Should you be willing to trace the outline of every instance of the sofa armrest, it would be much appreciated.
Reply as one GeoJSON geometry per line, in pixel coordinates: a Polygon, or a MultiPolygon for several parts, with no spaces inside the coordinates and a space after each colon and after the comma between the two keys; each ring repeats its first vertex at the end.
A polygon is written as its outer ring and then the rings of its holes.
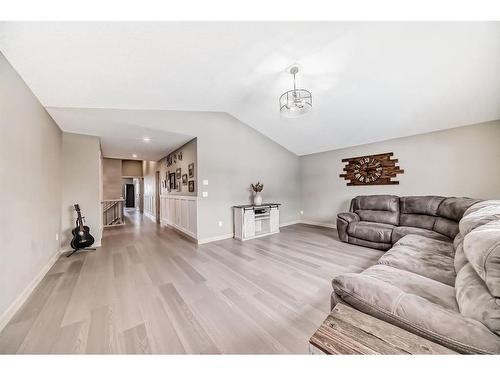
{"type": "Polygon", "coordinates": [[[347,222],[348,223],[355,221],[360,221],[360,218],[356,213],[352,212],[343,212],[345,213],[340,213],[337,215],[339,219],[341,219],[347,222]]]}
{"type": "Polygon", "coordinates": [[[346,213],[341,213],[337,215],[337,229],[338,235],[340,240],[344,242],[348,242],[348,235],[347,230],[350,223],[356,221],[360,221],[360,220],[359,216],[355,213],[351,212],[344,212],[346,213]]]}

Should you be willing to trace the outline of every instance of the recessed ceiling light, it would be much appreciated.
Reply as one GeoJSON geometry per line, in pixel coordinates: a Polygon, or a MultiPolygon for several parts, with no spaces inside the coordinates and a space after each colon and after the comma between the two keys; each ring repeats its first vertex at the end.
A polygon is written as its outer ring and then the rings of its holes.
{"type": "Polygon", "coordinates": [[[151,140],[151,138],[149,137],[143,137],[143,141],[146,142],[150,142],[151,140]]]}
{"type": "Polygon", "coordinates": [[[137,154],[133,154],[132,156],[133,158],[137,158],[137,154]]]}

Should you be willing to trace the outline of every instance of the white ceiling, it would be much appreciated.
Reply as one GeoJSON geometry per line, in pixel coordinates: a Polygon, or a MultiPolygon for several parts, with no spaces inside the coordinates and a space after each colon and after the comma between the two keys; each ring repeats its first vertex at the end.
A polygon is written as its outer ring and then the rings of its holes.
{"type": "MultiPolygon", "coordinates": [[[[486,121],[500,118],[500,22],[475,23],[449,22],[426,23],[414,22],[307,22],[254,22],[72,23],[15,23],[0,24],[0,49],[46,107],[64,107],[179,110],[188,111],[219,111],[228,112],[295,153],[300,155],[486,121]],[[314,110],[308,118],[286,119],[279,116],[278,96],[293,84],[285,69],[297,61],[304,71],[298,75],[298,85],[313,92],[314,110]]],[[[56,120],[63,129],[78,132],[90,132],[85,124],[74,125],[70,117],[56,120]]],[[[116,132],[103,139],[104,148],[112,150],[115,136],[122,133],[124,124],[116,124],[116,132]]],[[[141,123],[136,123],[133,137],[143,137],[141,123]]]]}
{"type": "Polygon", "coordinates": [[[99,136],[101,141],[101,147],[104,157],[124,159],[150,160],[157,161],[183,145],[193,138],[192,136],[161,130],[157,130],[145,127],[136,122],[124,121],[117,121],[107,118],[105,125],[93,119],[90,122],[91,117],[86,113],[78,112],[78,121],[76,121],[76,111],[72,110],[66,111],[58,111],[58,108],[48,108],[49,113],[58,124],[64,124],[64,130],[68,132],[99,136]],[[146,137],[149,141],[145,141],[146,137]]]}

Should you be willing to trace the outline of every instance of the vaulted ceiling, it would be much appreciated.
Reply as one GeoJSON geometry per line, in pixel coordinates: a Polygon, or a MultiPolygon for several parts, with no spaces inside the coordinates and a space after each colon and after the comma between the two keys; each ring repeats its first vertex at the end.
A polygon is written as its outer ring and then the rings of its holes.
{"type": "MultiPolygon", "coordinates": [[[[0,49],[45,107],[78,108],[159,109],[167,110],[228,112],[296,154],[300,155],[486,121],[500,118],[500,22],[442,22],[216,22],[104,23],[11,22],[0,24],[0,49]],[[297,77],[299,86],[312,91],[314,107],[312,114],[300,119],[288,119],[280,117],[278,96],[292,86],[291,76],[284,71],[295,62],[303,68],[297,77]]],[[[61,128],[84,133],[86,129],[76,128],[69,118],[57,120],[61,128]]],[[[135,129],[135,137],[148,131],[135,129]]],[[[117,136],[123,130],[116,124],[117,136]]]]}

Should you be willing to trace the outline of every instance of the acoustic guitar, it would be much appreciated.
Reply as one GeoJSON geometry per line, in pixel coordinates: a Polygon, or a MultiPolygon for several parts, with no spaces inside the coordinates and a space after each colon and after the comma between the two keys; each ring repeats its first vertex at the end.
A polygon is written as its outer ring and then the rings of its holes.
{"type": "MultiPolygon", "coordinates": [[[[74,251],[68,255],[68,257],[72,255],[79,250],[88,248],[93,245],[95,239],[90,233],[90,228],[84,224],[84,219],[81,214],[80,205],[75,203],[74,208],[77,213],[76,227],[72,230],[73,238],[70,244],[74,251]]],[[[90,250],[96,250],[94,249],[87,249],[90,250]]]]}

